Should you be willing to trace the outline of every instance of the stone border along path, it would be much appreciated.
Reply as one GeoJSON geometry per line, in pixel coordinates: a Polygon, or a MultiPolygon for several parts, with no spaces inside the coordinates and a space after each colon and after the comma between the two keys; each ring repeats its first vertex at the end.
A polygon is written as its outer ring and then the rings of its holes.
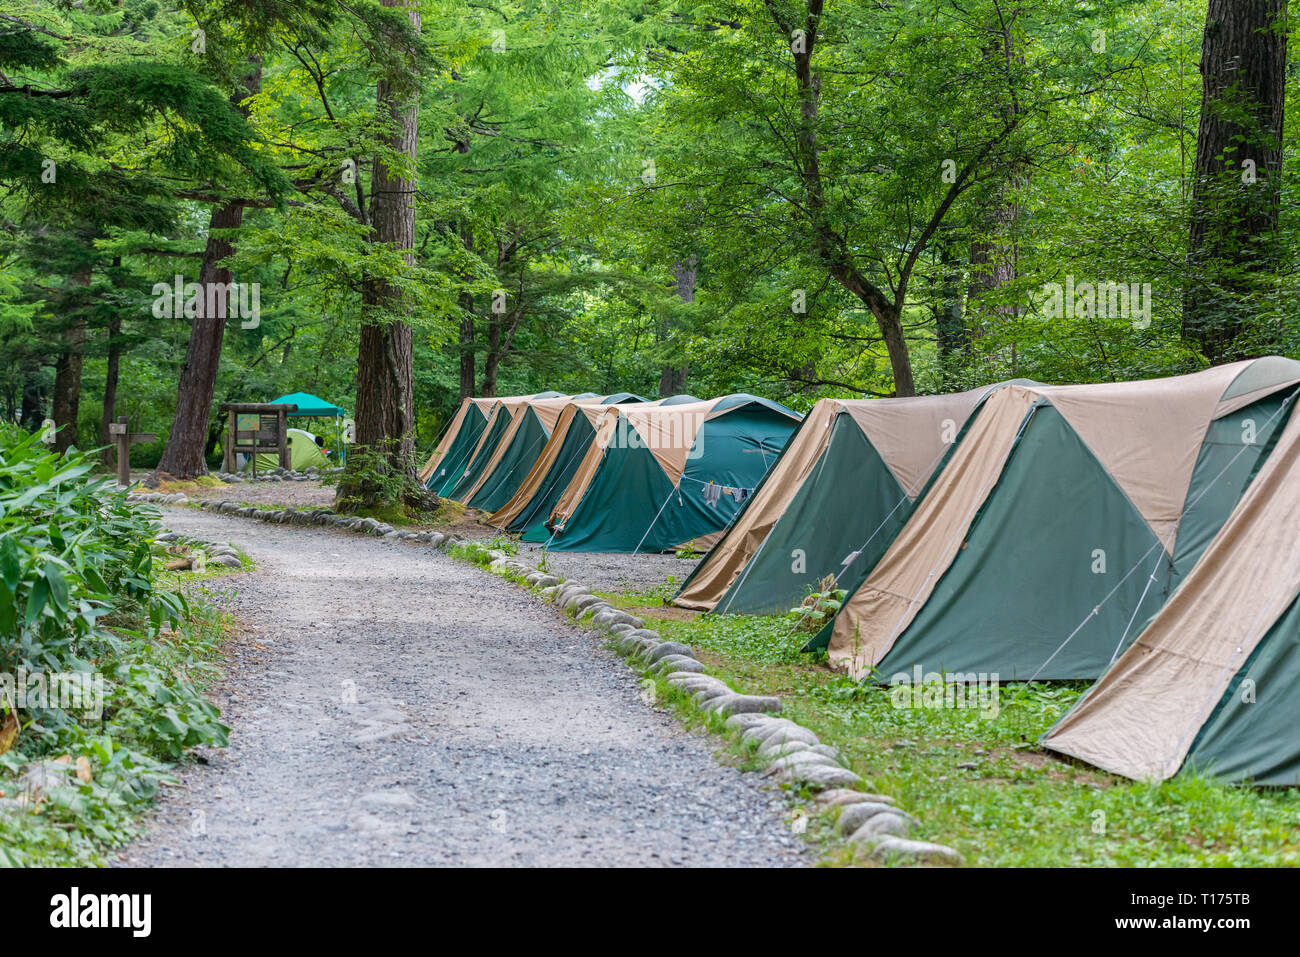
{"type": "MultiPolygon", "coordinates": [[[[737,693],[718,678],[704,674],[704,667],[686,644],[662,640],[644,621],[606,603],[583,585],[531,568],[502,551],[434,532],[400,531],[375,519],[335,514],[330,508],[264,510],[225,501],[206,500],[196,503],[198,508],[280,524],[331,526],[380,537],[389,541],[407,541],[439,548],[453,546],[469,556],[489,560],[488,570],[537,592],[579,623],[607,637],[615,649],[645,674],[663,677],[670,686],[683,693],[705,715],[723,719],[725,730],[767,764],[762,776],[817,792],[816,802],[823,812],[833,815],[836,832],[873,861],[964,865],[964,857],[952,847],[908,838],[918,819],[896,806],[892,797],[868,792],[873,786],[845,766],[837,749],[821,743],[815,733],[791,720],[775,716],[781,709],[780,698],[737,693]]],[[[146,493],[131,495],[134,500],[185,505],[185,495],[146,493]]]]}

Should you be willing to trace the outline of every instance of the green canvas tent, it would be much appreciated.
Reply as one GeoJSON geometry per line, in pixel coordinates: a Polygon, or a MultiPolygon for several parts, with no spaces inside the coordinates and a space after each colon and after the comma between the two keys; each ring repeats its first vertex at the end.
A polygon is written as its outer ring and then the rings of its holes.
{"type": "Polygon", "coordinates": [[[459,480],[469,457],[481,437],[493,404],[498,400],[492,398],[486,399],[467,397],[462,402],[429,458],[418,474],[425,486],[441,496],[448,482],[459,480]]]}
{"type": "Polygon", "coordinates": [[[997,674],[1001,680],[1095,679],[1123,651],[1142,622],[1161,607],[1229,515],[1290,414],[1288,397],[1300,381],[1300,363],[1275,357],[1222,366],[1186,376],[1135,382],[1069,386],[1005,386],[990,393],[973,415],[927,492],[879,561],[847,598],[836,617],[811,644],[827,646],[832,663],[858,678],[910,674],[918,666],[928,673],[997,674]]]}
{"type": "MultiPolygon", "coordinates": [[[[303,471],[308,468],[328,469],[333,466],[324,452],[316,443],[314,435],[302,429],[288,428],[286,438],[290,456],[290,468],[297,471],[303,471]]],[[[269,472],[279,468],[279,458],[277,453],[260,453],[257,457],[256,470],[269,472]]]]}
{"type": "Polygon", "coordinates": [[[674,404],[638,404],[609,407],[597,423],[595,437],[543,528],[532,528],[523,538],[528,541],[549,541],[551,548],[592,551],[661,551],[724,529],[776,459],[797,425],[801,416],[776,403],[744,393],[709,400],[674,404]]]}
{"type": "Polygon", "coordinates": [[[840,588],[850,588],[872,567],[905,522],[927,481],[990,386],[954,395],[870,400],[821,399],[806,417],[775,467],[769,472],[725,534],[692,572],[672,602],[682,607],[723,613],[780,614],[799,603],[824,576],[835,575],[840,588]]]}
{"type": "Polygon", "coordinates": [[[1048,748],[1136,780],[1158,781],[1191,771],[1230,781],[1248,781],[1262,785],[1300,786],[1300,585],[1300,540],[1295,523],[1300,511],[1300,416],[1292,416],[1248,491],[1171,599],[1106,673],[1042,739],[1048,748]]]}
{"type": "Polygon", "coordinates": [[[627,392],[608,397],[588,393],[576,396],[530,400],[515,412],[507,429],[474,485],[465,491],[461,499],[466,505],[491,513],[505,505],[516,492],[541,454],[566,406],[572,402],[599,407],[604,405],[645,401],[627,392]]]}
{"type": "MultiPolygon", "coordinates": [[[[543,528],[547,519],[571,481],[596,435],[596,426],[605,411],[602,406],[641,400],[629,392],[607,398],[601,405],[575,402],[565,407],[540,454],[509,500],[486,519],[493,526],[515,533],[524,533],[535,528],[543,528]]],[[[674,396],[648,404],[661,405],[700,401],[692,396],[674,396]]]]}
{"type": "Polygon", "coordinates": [[[493,460],[496,452],[518,415],[527,408],[531,400],[569,398],[562,393],[546,392],[535,395],[503,397],[497,400],[488,414],[486,425],[475,447],[468,457],[464,470],[454,482],[449,481],[440,494],[448,498],[463,502],[493,460]]]}
{"type": "MultiPolygon", "coordinates": [[[[450,497],[453,490],[462,480],[470,460],[479,449],[489,422],[500,404],[525,399],[532,396],[510,396],[506,397],[468,397],[464,399],[430,457],[418,473],[425,486],[441,497],[450,497]]],[[[540,396],[556,396],[560,393],[548,392],[540,396]]]]}

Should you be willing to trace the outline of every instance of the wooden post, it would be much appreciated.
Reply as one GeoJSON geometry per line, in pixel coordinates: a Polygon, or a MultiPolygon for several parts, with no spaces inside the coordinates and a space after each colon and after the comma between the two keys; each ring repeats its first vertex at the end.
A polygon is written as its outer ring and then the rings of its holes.
{"type": "Polygon", "coordinates": [[[287,406],[280,406],[278,410],[278,432],[279,454],[279,464],[282,469],[290,469],[291,461],[287,438],[287,406]]]}
{"type": "Polygon", "coordinates": [[[228,411],[228,426],[226,438],[223,444],[223,470],[228,474],[236,472],[235,443],[235,436],[237,420],[235,411],[228,411]]]}
{"type": "Polygon", "coordinates": [[[128,416],[118,416],[116,423],[109,423],[109,433],[116,445],[117,469],[117,480],[119,485],[126,486],[130,484],[129,467],[129,449],[131,444],[138,442],[155,441],[157,437],[155,433],[129,433],[128,428],[128,416]]]}

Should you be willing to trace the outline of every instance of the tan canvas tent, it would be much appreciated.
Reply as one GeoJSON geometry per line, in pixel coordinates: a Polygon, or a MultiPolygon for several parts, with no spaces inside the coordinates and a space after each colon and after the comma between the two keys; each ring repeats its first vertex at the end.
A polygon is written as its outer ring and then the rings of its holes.
{"type": "Polygon", "coordinates": [[[801,416],[776,403],[744,393],[709,400],[611,407],[596,421],[594,439],[587,445],[573,475],[542,526],[533,526],[524,536],[525,541],[545,541],[553,548],[598,551],[665,550],[725,528],[766,472],[775,462],[801,416]]]}
{"type": "Polygon", "coordinates": [[[1187,769],[1226,779],[1276,785],[1300,785],[1300,603],[1300,417],[1292,416],[1275,449],[1237,507],[1166,606],[1088,693],[1043,738],[1047,747],[1132,779],[1160,781],[1187,769]]]}
{"type": "Polygon", "coordinates": [[[994,385],[953,395],[868,400],[824,399],[815,404],[779,461],[711,552],[697,566],[673,601],[681,607],[739,613],[779,613],[796,604],[826,575],[836,575],[841,588],[850,586],[872,567],[904,522],[925,485],[981,399],[994,385]]]}
{"type": "Polygon", "coordinates": [[[990,393],[910,519],[821,636],[834,663],[859,678],[909,672],[918,665],[931,672],[996,673],[1003,680],[1090,678],[1100,675],[1170,594],[1223,524],[1290,413],[1285,399],[1300,380],[1300,363],[1277,357],[1225,365],[1187,376],[1145,381],[1072,386],[1007,386],[990,393]]]}
{"type": "Polygon", "coordinates": [[[629,393],[619,393],[614,395],[585,394],[571,397],[530,398],[510,409],[510,422],[475,479],[466,489],[456,489],[456,497],[467,505],[486,511],[495,511],[509,501],[541,455],[566,407],[572,404],[598,409],[608,405],[644,401],[629,393]]]}
{"type": "Polygon", "coordinates": [[[532,398],[540,399],[562,396],[557,392],[544,392],[529,396],[483,397],[468,397],[464,399],[434,450],[418,474],[425,486],[441,496],[449,496],[463,478],[466,468],[488,438],[489,422],[498,423],[497,440],[509,419],[497,420],[496,411],[503,403],[517,404],[521,400],[532,398]]]}

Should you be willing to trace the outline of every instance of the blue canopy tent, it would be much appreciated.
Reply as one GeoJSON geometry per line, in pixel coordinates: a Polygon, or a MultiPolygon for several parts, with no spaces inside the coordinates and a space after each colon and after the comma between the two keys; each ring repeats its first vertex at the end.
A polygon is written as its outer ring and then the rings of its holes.
{"type": "Polygon", "coordinates": [[[342,463],[346,461],[346,450],[342,438],[342,423],[346,415],[345,410],[314,395],[303,392],[296,392],[270,400],[270,404],[288,404],[297,406],[297,410],[287,414],[291,418],[334,418],[336,430],[336,446],[339,457],[338,461],[342,463]]]}

